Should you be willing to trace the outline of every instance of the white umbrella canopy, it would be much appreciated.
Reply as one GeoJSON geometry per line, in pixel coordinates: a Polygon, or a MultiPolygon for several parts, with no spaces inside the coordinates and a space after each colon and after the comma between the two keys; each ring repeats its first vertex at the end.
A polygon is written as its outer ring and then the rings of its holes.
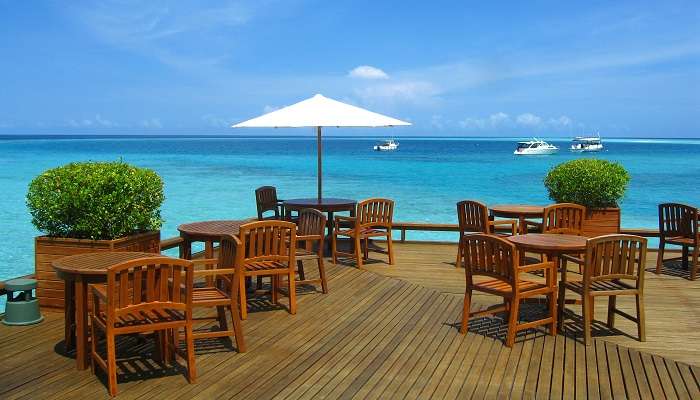
{"type": "Polygon", "coordinates": [[[328,98],[319,93],[310,98],[294,104],[246,121],[233,125],[232,128],[249,128],[253,127],[280,128],[311,127],[317,127],[318,169],[318,202],[322,201],[322,148],[321,143],[322,127],[377,127],[408,126],[410,123],[386,116],[328,98]]]}

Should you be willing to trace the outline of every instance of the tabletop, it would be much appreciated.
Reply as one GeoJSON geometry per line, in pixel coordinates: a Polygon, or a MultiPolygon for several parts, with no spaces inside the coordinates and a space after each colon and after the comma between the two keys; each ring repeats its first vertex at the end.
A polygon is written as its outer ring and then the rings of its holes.
{"type": "Polygon", "coordinates": [[[52,265],[58,272],[70,274],[93,275],[106,275],[108,268],[123,262],[144,258],[160,258],[167,257],[156,253],[134,252],[100,252],[98,253],[86,253],[69,256],[54,261],[52,265]]]}
{"type": "Polygon", "coordinates": [[[544,206],[527,205],[505,204],[499,204],[488,207],[491,211],[497,214],[523,215],[536,216],[541,216],[544,211],[544,206]]]}
{"type": "Polygon", "coordinates": [[[184,224],[180,225],[177,229],[182,233],[187,235],[196,236],[200,235],[211,236],[238,235],[240,227],[241,226],[247,223],[255,221],[254,219],[246,219],[244,220],[223,220],[203,221],[184,224]]]}
{"type": "Polygon", "coordinates": [[[505,238],[517,246],[522,248],[529,249],[547,251],[561,252],[584,251],[586,248],[587,238],[582,236],[563,234],[545,234],[532,233],[522,235],[510,236],[505,238]]]}
{"type": "Polygon", "coordinates": [[[346,207],[353,206],[357,203],[356,200],[351,199],[337,198],[323,198],[319,200],[318,198],[299,198],[297,199],[291,199],[283,201],[283,205],[287,206],[312,207],[346,207]]]}

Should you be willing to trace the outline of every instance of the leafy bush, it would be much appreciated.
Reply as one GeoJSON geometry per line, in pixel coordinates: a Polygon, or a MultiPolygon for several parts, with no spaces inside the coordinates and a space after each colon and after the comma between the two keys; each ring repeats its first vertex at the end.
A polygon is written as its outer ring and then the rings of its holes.
{"type": "Polygon", "coordinates": [[[160,207],[164,199],[162,180],[153,170],[135,167],[117,160],[117,162],[91,162],[73,163],[46,171],[37,177],[31,182],[27,196],[27,205],[32,216],[32,222],[36,228],[50,236],[58,237],[100,239],[114,239],[141,232],[159,229],[163,223],[160,213],[160,207]]]}
{"type": "Polygon", "coordinates": [[[552,200],[559,203],[567,202],[580,204],[590,208],[597,208],[616,207],[623,197],[630,178],[628,173],[621,164],[595,159],[578,159],[560,164],[549,171],[544,181],[546,187],[552,200]]]}

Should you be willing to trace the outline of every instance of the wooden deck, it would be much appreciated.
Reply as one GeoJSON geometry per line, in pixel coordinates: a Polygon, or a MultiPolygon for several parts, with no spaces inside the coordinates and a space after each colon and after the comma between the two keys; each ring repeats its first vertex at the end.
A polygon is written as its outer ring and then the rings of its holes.
{"type": "MultiPolygon", "coordinates": [[[[700,344],[689,328],[698,326],[699,283],[672,276],[648,276],[647,306],[650,344],[642,345],[631,339],[601,329],[593,345],[587,348],[574,338],[562,335],[551,337],[539,331],[524,332],[511,350],[501,343],[506,328],[499,319],[472,320],[469,334],[461,336],[455,327],[460,315],[464,276],[453,268],[454,247],[439,245],[397,244],[397,265],[373,264],[363,270],[329,263],[330,293],[326,295],[311,292],[301,295],[296,317],[263,301],[250,304],[255,308],[244,325],[249,351],[240,355],[219,341],[197,343],[198,384],[189,385],[178,366],[163,369],[150,358],[150,344],[133,337],[120,342],[121,354],[118,398],[171,398],[175,399],[254,398],[516,398],[700,398],[700,368],[697,364],[700,344]],[[664,336],[674,344],[662,346],[664,336]]],[[[26,398],[76,399],[108,398],[105,386],[88,371],[76,371],[73,358],[62,354],[62,314],[47,313],[45,322],[35,326],[10,328],[0,324],[0,397],[4,399],[26,398]]],[[[474,299],[483,307],[489,304],[488,297],[474,299]]],[[[526,312],[536,314],[539,305],[531,305],[526,312]]],[[[620,323],[621,331],[635,332],[620,323]]]]}

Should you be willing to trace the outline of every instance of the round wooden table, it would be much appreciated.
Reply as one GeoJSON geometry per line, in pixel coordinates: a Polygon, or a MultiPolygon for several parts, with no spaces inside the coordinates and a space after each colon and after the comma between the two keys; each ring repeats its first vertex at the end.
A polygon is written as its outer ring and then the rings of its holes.
{"type": "Polygon", "coordinates": [[[490,210],[494,217],[511,218],[518,218],[519,232],[521,234],[526,234],[527,232],[526,218],[542,218],[544,213],[544,206],[522,205],[500,204],[491,206],[490,210]]]}
{"type": "Polygon", "coordinates": [[[205,221],[183,224],[177,227],[183,242],[180,248],[180,258],[191,260],[192,254],[192,242],[205,242],[205,258],[213,258],[213,244],[219,241],[222,236],[227,234],[237,236],[241,225],[255,221],[254,219],[245,219],[243,220],[219,220],[205,221]]]}
{"type": "Polygon", "coordinates": [[[66,351],[70,351],[75,347],[77,368],[82,371],[88,367],[88,332],[88,298],[87,285],[93,283],[106,283],[108,268],[123,262],[143,258],[164,257],[157,253],[131,252],[101,252],[99,253],[87,253],[74,255],[55,260],[52,264],[59,278],[65,281],[65,302],[64,306],[65,340],[66,351]]]}

